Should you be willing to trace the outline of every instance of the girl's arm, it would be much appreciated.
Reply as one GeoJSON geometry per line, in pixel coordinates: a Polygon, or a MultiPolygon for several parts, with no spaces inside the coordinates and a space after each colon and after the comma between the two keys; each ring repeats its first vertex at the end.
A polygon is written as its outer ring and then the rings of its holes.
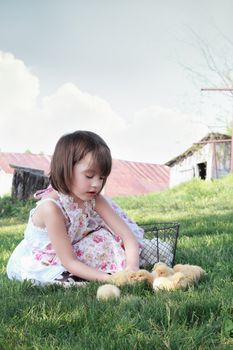
{"type": "Polygon", "coordinates": [[[126,255],[126,262],[127,264],[126,269],[136,271],[139,269],[139,248],[138,243],[135,237],[130,229],[127,225],[112,208],[107,201],[102,195],[98,195],[96,199],[96,210],[98,214],[102,217],[105,222],[114,233],[120,236],[123,241],[125,249],[126,255]]]}
{"type": "Polygon", "coordinates": [[[41,212],[41,217],[44,218],[44,224],[47,228],[50,240],[55,251],[63,266],[72,274],[77,276],[88,280],[103,281],[107,280],[109,277],[109,275],[88,266],[82,262],[78,261],[73,251],[72,247],[65,225],[64,216],[59,208],[53,203],[48,202],[40,206],[41,212]]]}

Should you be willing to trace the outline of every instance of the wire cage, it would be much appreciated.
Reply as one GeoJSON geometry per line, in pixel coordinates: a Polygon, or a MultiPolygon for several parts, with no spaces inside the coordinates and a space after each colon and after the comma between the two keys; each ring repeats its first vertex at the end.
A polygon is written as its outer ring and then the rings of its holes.
{"type": "Polygon", "coordinates": [[[179,232],[180,223],[172,222],[168,222],[164,223],[159,223],[147,224],[141,225],[145,232],[143,242],[143,247],[140,256],[140,267],[145,268],[145,267],[149,268],[153,266],[156,262],[163,262],[172,267],[174,265],[175,261],[177,243],[179,232]]]}

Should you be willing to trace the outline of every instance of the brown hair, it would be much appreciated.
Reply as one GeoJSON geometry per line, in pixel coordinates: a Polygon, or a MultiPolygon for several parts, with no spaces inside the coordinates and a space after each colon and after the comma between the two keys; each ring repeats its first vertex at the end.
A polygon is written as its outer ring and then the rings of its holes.
{"type": "Polygon", "coordinates": [[[87,131],[75,131],[75,132],[68,134],[62,136],[57,142],[51,162],[50,171],[50,179],[52,187],[56,190],[65,194],[69,194],[73,173],[73,166],[80,161],[91,151],[94,165],[99,169],[100,175],[104,177],[103,185],[101,189],[102,190],[111,171],[112,161],[110,149],[102,138],[93,132],[87,131]]]}

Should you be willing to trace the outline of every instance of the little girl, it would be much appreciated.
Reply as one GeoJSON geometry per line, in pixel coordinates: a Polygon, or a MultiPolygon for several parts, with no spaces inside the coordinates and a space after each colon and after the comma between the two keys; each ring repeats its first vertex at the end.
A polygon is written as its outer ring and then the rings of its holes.
{"type": "Polygon", "coordinates": [[[109,274],[125,269],[135,271],[139,269],[139,246],[144,232],[122,212],[119,207],[107,200],[100,193],[110,173],[112,162],[110,150],[101,137],[94,133],[87,131],[77,131],[61,137],[57,144],[51,161],[50,178],[51,184],[48,189],[37,192],[36,197],[41,199],[35,208],[31,210],[27,227],[24,234],[24,238],[15,249],[10,258],[7,267],[7,274],[10,279],[29,280],[39,284],[77,282],[83,280],[107,281],[109,274]]]}

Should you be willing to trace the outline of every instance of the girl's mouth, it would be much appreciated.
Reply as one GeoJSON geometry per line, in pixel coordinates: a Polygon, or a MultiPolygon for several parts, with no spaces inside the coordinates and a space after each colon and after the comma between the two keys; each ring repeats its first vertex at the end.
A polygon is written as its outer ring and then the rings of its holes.
{"type": "Polygon", "coordinates": [[[96,195],[96,192],[92,191],[90,191],[86,193],[89,195],[94,196],[96,195]]]}

